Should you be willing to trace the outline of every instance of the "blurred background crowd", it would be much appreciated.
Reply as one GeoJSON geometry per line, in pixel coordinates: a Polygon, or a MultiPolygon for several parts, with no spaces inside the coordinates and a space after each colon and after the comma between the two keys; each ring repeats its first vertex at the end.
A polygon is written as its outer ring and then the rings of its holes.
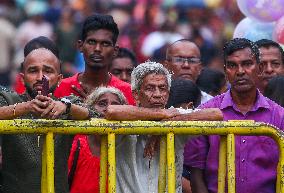
{"type": "Polygon", "coordinates": [[[63,63],[64,76],[67,77],[77,72],[83,71],[84,66],[82,57],[76,48],[76,41],[79,34],[80,26],[85,17],[95,12],[100,13],[110,13],[118,24],[120,31],[119,39],[118,43],[120,47],[125,47],[133,50],[136,55],[138,62],[142,62],[150,58],[158,61],[162,61],[164,56],[164,49],[169,43],[182,38],[188,38],[194,40],[200,47],[205,65],[209,65],[222,69],[222,64],[220,51],[224,42],[232,37],[234,28],[239,21],[244,17],[239,10],[235,0],[216,1],[192,0],[85,0],[0,0],[0,69],[0,85],[7,86],[11,86],[15,79],[15,75],[23,59],[23,47],[31,39],[41,35],[46,36],[55,40],[60,50],[60,56],[63,63]]]}
{"type": "MultiPolygon", "coordinates": [[[[272,32],[272,23],[265,23],[263,27],[249,18],[245,18],[240,9],[242,5],[236,0],[0,0],[0,73],[0,85],[9,86],[13,85],[15,80],[15,75],[19,69],[20,65],[23,60],[23,47],[30,40],[41,35],[51,38],[56,42],[60,50],[60,57],[63,62],[63,72],[65,77],[67,77],[84,70],[83,58],[76,48],[76,41],[78,37],[81,23],[85,18],[93,13],[107,13],[112,15],[119,26],[120,32],[118,43],[120,47],[128,48],[134,52],[139,63],[149,59],[155,60],[160,62],[164,60],[164,52],[166,47],[174,41],[183,38],[187,38],[193,41],[200,47],[202,59],[205,66],[211,67],[223,71],[223,65],[221,50],[225,42],[233,37],[246,36],[251,39],[263,37],[270,39],[267,34],[272,32]],[[244,31],[249,31],[248,27],[257,24],[256,29],[245,36],[244,31]],[[257,34],[261,31],[264,31],[265,34],[257,34]],[[259,25],[264,29],[258,30],[259,25]]],[[[267,22],[274,21],[269,18],[260,14],[261,19],[267,22]]],[[[279,3],[284,0],[268,1],[279,7],[279,3]]],[[[274,9],[273,14],[278,12],[274,9]]],[[[284,14],[284,9],[280,12],[284,14]]],[[[256,6],[254,5],[244,5],[247,6],[256,6]]]]}

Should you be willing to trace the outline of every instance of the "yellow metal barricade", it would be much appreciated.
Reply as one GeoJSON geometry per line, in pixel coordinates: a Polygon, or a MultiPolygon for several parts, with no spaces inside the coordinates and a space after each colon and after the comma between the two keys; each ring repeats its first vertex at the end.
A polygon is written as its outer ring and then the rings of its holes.
{"type": "Polygon", "coordinates": [[[245,135],[268,136],[273,138],[279,146],[280,155],[277,170],[277,176],[276,193],[284,193],[284,162],[283,158],[284,142],[284,133],[270,125],[262,123],[256,123],[252,121],[230,121],[226,122],[218,121],[209,122],[203,121],[176,121],[168,122],[138,121],[127,121],[123,122],[113,121],[107,121],[103,119],[94,119],[90,121],[39,120],[2,120],[0,123],[0,134],[34,133],[45,134],[45,140],[42,159],[42,193],[54,193],[54,145],[53,138],[54,134],[92,134],[94,133],[102,135],[101,156],[100,193],[106,192],[106,182],[108,179],[108,192],[115,193],[116,178],[115,163],[115,140],[116,134],[130,135],[133,134],[141,134],[162,135],[160,149],[160,167],[158,187],[160,193],[165,192],[166,184],[168,193],[175,193],[175,160],[174,137],[176,135],[221,135],[220,149],[219,154],[218,187],[218,193],[225,193],[225,180],[226,172],[228,175],[228,192],[235,193],[235,135],[245,135]]]}

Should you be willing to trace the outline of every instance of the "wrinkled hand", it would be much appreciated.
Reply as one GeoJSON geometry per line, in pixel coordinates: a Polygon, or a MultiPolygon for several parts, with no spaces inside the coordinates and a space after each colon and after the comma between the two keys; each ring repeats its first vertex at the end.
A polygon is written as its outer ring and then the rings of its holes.
{"type": "Polygon", "coordinates": [[[152,136],[148,138],[146,145],[144,149],[144,153],[143,156],[145,157],[149,157],[147,158],[152,159],[159,146],[160,140],[160,136],[152,136]]]}
{"type": "Polygon", "coordinates": [[[88,93],[87,89],[82,86],[82,84],[80,84],[81,86],[81,88],[78,88],[74,85],[72,85],[71,88],[81,96],[79,97],[85,98],[83,99],[87,98],[88,94],[88,93]]]}
{"type": "Polygon", "coordinates": [[[170,108],[168,109],[167,110],[167,118],[165,119],[169,119],[176,116],[180,115],[180,112],[175,108],[170,108]]]}

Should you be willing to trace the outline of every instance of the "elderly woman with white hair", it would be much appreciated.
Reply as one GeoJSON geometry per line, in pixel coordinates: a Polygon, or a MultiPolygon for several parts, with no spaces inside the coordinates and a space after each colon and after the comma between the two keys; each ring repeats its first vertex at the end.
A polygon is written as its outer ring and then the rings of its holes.
{"type": "MultiPolygon", "coordinates": [[[[70,189],[70,193],[88,193],[86,192],[99,193],[100,161],[100,145],[101,141],[99,135],[78,135],[74,138],[69,159],[68,164],[69,171],[68,176],[69,185],[70,189]]],[[[109,105],[123,105],[128,103],[125,97],[122,92],[115,88],[111,87],[99,87],[88,96],[85,102],[89,107],[93,107],[101,116],[103,118],[105,114],[106,110],[109,105]]]]}
{"type": "MultiPolygon", "coordinates": [[[[133,71],[131,75],[131,84],[133,97],[135,98],[137,106],[124,105],[108,106],[105,116],[107,119],[114,120],[156,120],[154,121],[164,120],[222,120],[222,112],[218,109],[207,109],[196,111],[181,111],[173,108],[169,109],[165,109],[169,95],[171,83],[171,76],[167,69],[164,68],[162,64],[154,62],[148,61],[137,66],[133,71]]],[[[158,192],[159,149],[157,148],[155,153],[146,151],[149,140],[156,141],[160,141],[148,135],[128,135],[122,138],[117,136],[116,140],[116,168],[117,180],[116,193],[143,193],[147,192],[156,193],[158,192]]],[[[188,136],[178,135],[175,140],[176,166],[176,192],[180,193],[182,192],[181,183],[181,178],[183,162],[183,148],[188,136]]]]}

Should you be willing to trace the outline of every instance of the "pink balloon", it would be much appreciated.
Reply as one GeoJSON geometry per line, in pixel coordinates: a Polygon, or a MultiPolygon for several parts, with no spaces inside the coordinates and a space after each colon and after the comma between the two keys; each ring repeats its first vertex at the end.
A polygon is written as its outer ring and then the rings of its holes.
{"type": "Polygon", "coordinates": [[[284,44],[284,16],[280,18],[276,23],[274,30],[273,37],[274,35],[274,40],[281,44],[284,44]]]}
{"type": "Polygon", "coordinates": [[[258,20],[262,22],[270,22],[278,20],[280,17],[284,15],[284,0],[237,0],[237,3],[242,13],[248,17],[258,20]]]}
{"type": "Polygon", "coordinates": [[[247,17],[240,21],[238,25],[236,27],[234,31],[233,38],[244,38],[248,39],[252,41],[256,41],[262,39],[272,39],[273,30],[275,25],[275,22],[260,22],[256,20],[251,19],[247,17]]]}

